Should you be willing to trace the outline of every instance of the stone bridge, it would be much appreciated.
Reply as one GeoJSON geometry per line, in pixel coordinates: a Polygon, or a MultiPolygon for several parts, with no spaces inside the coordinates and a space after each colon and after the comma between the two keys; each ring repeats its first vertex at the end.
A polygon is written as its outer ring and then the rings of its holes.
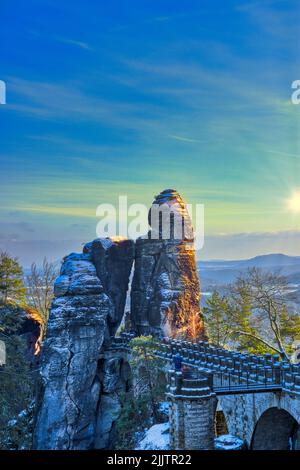
{"type": "MultiPolygon", "coordinates": [[[[169,402],[170,444],[172,449],[213,449],[217,411],[223,413],[229,433],[240,437],[245,441],[249,449],[262,450],[300,449],[300,365],[281,360],[278,355],[265,354],[261,355],[244,354],[219,348],[204,342],[192,343],[185,341],[170,340],[157,343],[157,354],[167,365],[169,380],[168,379],[167,397],[169,402]],[[190,371],[187,375],[184,371],[177,372],[172,368],[176,354],[180,354],[183,365],[190,371]]],[[[125,336],[117,340],[123,344],[130,338],[125,336]]]]}

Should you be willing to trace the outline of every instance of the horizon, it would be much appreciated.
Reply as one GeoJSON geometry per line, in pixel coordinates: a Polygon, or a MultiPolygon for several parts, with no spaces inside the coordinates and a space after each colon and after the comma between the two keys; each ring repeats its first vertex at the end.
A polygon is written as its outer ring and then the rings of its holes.
{"type": "MultiPolygon", "coordinates": [[[[196,263],[201,265],[201,262],[206,263],[213,262],[211,263],[218,262],[235,262],[248,261],[252,260],[256,258],[260,258],[276,256],[282,256],[286,258],[290,258],[295,259],[299,258],[299,262],[300,260],[300,255],[289,255],[282,253],[266,253],[258,255],[248,258],[238,258],[234,259],[230,258],[231,259],[222,258],[224,259],[218,258],[205,259],[201,258],[196,258],[196,263]]],[[[48,261],[52,262],[56,264],[60,263],[62,262],[64,257],[72,253],[70,252],[69,252],[61,258],[59,259],[49,259],[48,261]]],[[[22,267],[25,271],[30,269],[30,265],[22,265],[22,263],[20,263],[22,267]]],[[[42,260],[36,263],[38,267],[41,267],[42,260]]],[[[17,260],[20,262],[19,258],[17,256],[17,260]]],[[[8,254],[13,256],[11,253],[8,254]]]]}
{"type": "Polygon", "coordinates": [[[19,258],[22,264],[40,263],[43,258],[59,259],[96,237],[96,207],[102,203],[117,204],[118,195],[127,195],[129,204],[138,203],[150,206],[154,196],[165,188],[175,187],[187,203],[205,205],[205,247],[197,253],[197,260],[239,260],[276,252],[299,257],[300,223],[300,139],[299,135],[300,107],[291,102],[292,83],[299,78],[300,62],[298,34],[300,27],[300,9],[297,1],[269,0],[253,2],[231,0],[205,1],[199,6],[191,0],[184,2],[165,0],[156,5],[134,0],[126,6],[119,0],[112,5],[96,3],[86,8],[82,0],[71,5],[65,0],[58,3],[48,0],[41,5],[36,0],[19,1],[1,6],[1,52],[0,79],[6,83],[6,104],[0,104],[0,121],[1,161],[0,248],[19,258]]]}

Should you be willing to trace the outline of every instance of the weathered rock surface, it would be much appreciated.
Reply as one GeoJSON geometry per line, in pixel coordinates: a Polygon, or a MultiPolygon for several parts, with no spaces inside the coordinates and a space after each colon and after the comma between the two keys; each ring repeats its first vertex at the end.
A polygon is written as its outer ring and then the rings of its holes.
{"type": "Polygon", "coordinates": [[[117,330],[123,317],[130,274],[134,257],[134,243],[132,240],[122,239],[115,241],[112,239],[96,239],[93,242],[86,244],[83,251],[91,254],[92,261],[96,269],[97,275],[103,284],[104,290],[112,301],[114,308],[110,310],[108,321],[111,336],[113,336],[117,330]]]}
{"type": "Polygon", "coordinates": [[[169,227],[161,223],[161,219],[153,220],[153,211],[149,212],[149,221],[152,227],[147,236],[141,237],[136,241],[135,260],[135,267],[131,295],[131,311],[132,321],[138,334],[152,334],[156,336],[186,336],[201,335],[203,328],[199,305],[200,295],[200,288],[197,275],[192,233],[192,225],[183,201],[176,190],[169,189],[162,192],[155,199],[152,206],[168,206],[172,208],[175,216],[169,218],[169,227]],[[178,235],[174,228],[174,219],[179,216],[179,227],[181,223],[187,229],[178,235]],[[165,228],[169,229],[169,236],[166,240],[164,235],[165,228]]]}
{"type": "Polygon", "coordinates": [[[127,290],[129,275],[133,259],[133,243],[115,242],[108,240],[101,241],[97,240],[86,246],[82,254],[71,254],[64,259],[60,275],[55,284],[55,295],[50,314],[46,338],[41,357],[41,372],[42,382],[36,419],[34,438],[34,449],[75,449],[106,448],[111,445],[114,423],[120,411],[119,392],[128,390],[130,383],[130,371],[124,351],[111,351],[111,336],[119,326],[122,316],[122,303],[127,290]],[[112,294],[120,287],[122,295],[114,297],[112,294]],[[110,246],[106,249],[100,248],[105,244],[110,246]],[[119,269],[118,273],[114,273],[114,269],[119,269]]]}

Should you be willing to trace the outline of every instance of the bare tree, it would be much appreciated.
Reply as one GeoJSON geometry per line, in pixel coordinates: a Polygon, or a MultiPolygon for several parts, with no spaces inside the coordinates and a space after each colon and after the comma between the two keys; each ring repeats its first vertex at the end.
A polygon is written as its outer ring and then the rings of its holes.
{"type": "Polygon", "coordinates": [[[288,359],[293,350],[294,341],[300,338],[300,316],[296,309],[293,296],[290,291],[287,279],[277,272],[268,272],[253,268],[244,273],[240,274],[236,281],[226,289],[225,293],[214,292],[203,311],[206,328],[210,341],[223,347],[234,347],[240,350],[255,353],[275,352],[283,358],[288,359]]]}
{"type": "Polygon", "coordinates": [[[45,327],[46,327],[49,315],[49,311],[53,297],[53,288],[54,282],[58,274],[58,270],[55,263],[49,262],[45,257],[41,267],[37,267],[36,263],[32,263],[30,273],[27,277],[27,298],[28,304],[38,311],[43,321],[45,327]]]}
{"type": "Polygon", "coordinates": [[[294,338],[300,334],[300,318],[292,309],[287,299],[288,289],[288,284],[286,278],[277,273],[265,272],[257,268],[249,269],[246,275],[240,276],[235,284],[231,286],[230,292],[235,305],[241,310],[246,307],[250,312],[249,321],[246,328],[236,329],[235,334],[237,336],[241,335],[258,342],[280,354],[284,358],[289,359],[287,346],[294,338]]]}
{"type": "Polygon", "coordinates": [[[203,313],[205,324],[206,332],[211,342],[215,345],[223,348],[228,347],[231,339],[232,332],[236,325],[238,315],[235,306],[231,304],[228,298],[224,295],[222,295],[215,289],[213,292],[211,297],[207,299],[205,307],[203,309],[203,313]]]}

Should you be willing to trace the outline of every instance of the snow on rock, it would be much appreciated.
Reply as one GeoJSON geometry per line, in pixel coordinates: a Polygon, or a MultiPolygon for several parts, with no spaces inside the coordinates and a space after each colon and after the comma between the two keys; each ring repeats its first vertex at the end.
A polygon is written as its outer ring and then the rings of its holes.
{"type": "Polygon", "coordinates": [[[228,434],[224,435],[222,435],[216,438],[215,439],[214,444],[215,450],[241,450],[245,448],[244,445],[244,441],[240,438],[239,437],[228,434]]]}
{"type": "Polygon", "coordinates": [[[72,253],[64,258],[64,262],[61,268],[60,276],[56,280],[54,286],[54,293],[56,297],[78,295],[94,295],[101,294],[103,290],[102,284],[96,274],[96,269],[93,263],[92,263],[90,255],[83,253],[82,254],[76,253],[72,253]]]}
{"type": "Polygon", "coordinates": [[[169,403],[166,401],[162,402],[161,402],[159,406],[159,412],[164,415],[168,417],[169,413],[169,403]]]}
{"type": "Polygon", "coordinates": [[[148,429],[145,434],[143,438],[139,443],[135,450],[170,450],[169,443],[169,423],[163,423],[161,424],[157,424],[148,429]]]}

